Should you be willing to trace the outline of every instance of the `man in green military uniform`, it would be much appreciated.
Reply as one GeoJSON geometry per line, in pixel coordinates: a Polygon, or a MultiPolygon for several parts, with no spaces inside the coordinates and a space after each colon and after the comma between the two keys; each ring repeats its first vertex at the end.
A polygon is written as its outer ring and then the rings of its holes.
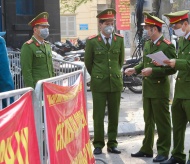
{"type": "Polygon", "coordinates": [[[158,66],[154,65],[159,63],[155,63],[146,55],[161,51],[169,58],[174,58],[176,57],[174,45],[169,41],[164,38],[161,32],[162,28],[163,21],[156,17],[144,12],[144,17],[145,17],[143,25],[144,25],[144,29],[147,33],[151,40],[146,41],[143,52],[143,60],[140,64],[133,68],[129,68],[125,70],[126,75],[130,75],[135,73],[139,74],[140,72],[143,76],[143,107],[144,111],[145,131],[145,137],[143,141],[143,144],[140,150],[136,153],[130,155],[133,157],[153,157],[153,149],[154,139],[155,123],[157,127],[158,136],[157,145],[157,156],[153,160],[153,162],[159,162],[167,160],[170,149],[171,143],[171,125],[169,107],[169,92],[170,86],[169,82],[168,75],[174,74],[176,71],[170,67],[162,65],[158,66]]]}
{"type": "Polygon", "coordinates": [[[24,43],[21,49],[21,65],[23,77],[24,79],[24,83],[26,87],[30,87],[35,88],[37,81],[42,79],[49,78],[54,76],[54,73],[52,61],[52,53],[50,43],[44,40],[44,39],[48,37],[49,33],[49,24],[47,18],[48,20],[48,13],[46,12],[42,12],[32,20],[29,24],[33,29],[33,35],[31,39],[24,43]]]}
{"type": "MultiPolygon", "coordinates": [[[[177,35],[180,37],[179,42],[178,54],[178,58],[165,61],[165,63],[179,71],[176,80],[174,98],[173,103],[171,108],[172,114],[173,129],[173,133],[174,147],[171,154],[172,154],[171,158],[167,161],[163,163],[168,164],[174,164],[178,163],[181,164],[185,164],[186,160],[186,155],[184,152],[184,142],[186,127],[187,124],[190,119],[190,27],[188,21],[188,16],[189,10],[183,10],[185,11],[180,11],[168,14],[165,14],[169,19],[175,33],[177,35]]],[[[187,164],[190,164],[190,155],[189,155],[187,164]]]]}
{"type": "Polygon", "coordinates": [[[117,148],[118,143],[116,141],[118,125],[118,121],[120,102],[121,92],[123,88],[122,79],[121,69],[124,61],[124,43],[123,38],[120,34],[113,33],[114,25],[114,17],[117,12],[113,9],[106,9],[96,16],[99,20],[100,34],[89,37],[86,44],[85,53],[85,63],[87,70],[91,76],[91,81],[90,85],[92,93],[93,99],[93,109],[94,131],[94,139],[93,144],[95,148],[94,150],[94,154],[102,154],[102,149],[105,145],[104,138],[104,118],[106,103],[107,101],[108,109],[108,133],[107,151],[113,153],[117,154],[121,153],[117,148]]]}

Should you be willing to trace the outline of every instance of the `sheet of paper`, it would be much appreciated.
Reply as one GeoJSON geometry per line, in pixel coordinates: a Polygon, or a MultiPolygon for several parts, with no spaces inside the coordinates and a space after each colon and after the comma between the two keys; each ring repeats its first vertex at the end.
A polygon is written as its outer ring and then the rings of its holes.
{"type": "Polygon", "coordinates": [[[166,65],[166,64],[162,62],[165,60],[169,60],[169,58],[161,51],[155,53],[147,55],[145,55],[155,61],[161,65],[166,65]]]}

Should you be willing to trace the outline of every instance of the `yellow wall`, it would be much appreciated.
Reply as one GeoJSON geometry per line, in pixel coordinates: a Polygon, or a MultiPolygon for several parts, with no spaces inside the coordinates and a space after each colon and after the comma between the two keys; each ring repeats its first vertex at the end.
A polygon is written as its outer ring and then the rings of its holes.
{"type": "MultiPolygon", "coordinates": [[[[75,12],[76,16],[76,37],[70,38],[71,39],[75,39],[80,38],[81,40],[85,39],[90,36],[93,35],[98,34],[98,21],[96,17],[96,16],[98,13],[98,8],[99,6],[99,10],[105,9],[105,7],[109,5],[106,4],[110,4],[110,0],[92,0],[88,2],[79,6],[75,12]],[[88,24],[88,30],[80,30],[79,28],[80,24],[88,24]]],[[[68,14],[74,15],[70,13],[65,13],[65,15],[70,15],[68,14]]],[[[65,38],[62,38],[62,42],[64,39],[68,39],[69,37],[65,38]]]]}

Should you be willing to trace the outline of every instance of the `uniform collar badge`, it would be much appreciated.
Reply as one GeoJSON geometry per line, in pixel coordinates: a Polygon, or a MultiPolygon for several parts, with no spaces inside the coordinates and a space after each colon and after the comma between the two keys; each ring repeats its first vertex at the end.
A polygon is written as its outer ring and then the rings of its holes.
{"type": "Polygon", "coordinates": [[[36,46],[38,46],[39,48],[40,45],[37,41],[36,44],[35,42],[36,46]]]}

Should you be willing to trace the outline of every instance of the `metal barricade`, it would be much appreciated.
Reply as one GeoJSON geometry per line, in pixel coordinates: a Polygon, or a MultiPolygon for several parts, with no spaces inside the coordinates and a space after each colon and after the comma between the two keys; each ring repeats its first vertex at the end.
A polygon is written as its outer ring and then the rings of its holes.
{"type": "MultiPolygon", "coordinates": [[[[19,89],[24,87],[23,77],[22,74],[20,60],[20,52],[18,51],[8,51],[8,55],[10,64],[10,70],[13,78],[15,89],[19,89]]],[[[80,62],[80,65],[79,63],[71,62],[66,61],[54,58],[52,58],[55,75],[56,76],[62,75],[65,74],[79,70],[83,70],[85,85],[86,83],[86,70],[83,62],[80,62]]],[[[84,86],[86,87],[86,85],[84,86]]],[[[86,88],[84,89],[86,90],[86,88]]]]}
{"type": "Polygon", "coordinates": [[[7,103],[7,105],[10,105],[10,98],[13,97],[14,98],[14,102],[15,101],[20,98],[23,94],[29,91],[33,91],[33,88],[29,87],[25,88],[24,88],[16,90],[9,91],[5,92],[1,92],[0,95],[0,111],[2,108],[2,100],[5,99],[7,103]]]}
{"type": "Polygon", "coordinates": [[[62,75],[46,79],[38,81],[36,85],[35,91],[37,99],[38,99],[39,103],[39,105],[34,107],[39,109],[36,110],[40,112],[38,113],[37,118],[38,116],[37,120],[39,120],[39,124],[37,126],[37,131],[39,131],[38,142],[40,146],[39,147],[40,153],[40,157],[43,164],[47,163],[48,158],[47,149],[47,145],[44,135],[45,137],[44,114],[44,104],[43,93],[42,84],[45,82],[49,82],[54,83],[58,85],[64,85],[62,84],[69,86],[73,85],[74,83],[82,72],[83,75],[83,70],[79,70],[77,71],[76,71],[62,75]],[[67,81],[66,83],[64,82],[67,81]],[[43,146],[42,144],[43,142],[43,146]]]}
{"type": "Polygon", "coordinates": [[[69,73],[80,70],[84,71],[83,72],[84,83],[85,93],[85,97],[86,95],[87,89],[87,85],[90,81],[91,79],[89,74],[87,73],[86,68],[84,64],[84,62],[70,62],[54,58],[53,59],[53,64],[54,68],[55,76],[57,76],[69,73]]]}
{"type": "Polygon", "coordinates": [[[23,79],[21,70],[20,59],[20,52],[16,51],[8,51],[8,55],[10,64],[10,70],[13,78],[15,89],[19,89],[24,87],[23,79]]]}

